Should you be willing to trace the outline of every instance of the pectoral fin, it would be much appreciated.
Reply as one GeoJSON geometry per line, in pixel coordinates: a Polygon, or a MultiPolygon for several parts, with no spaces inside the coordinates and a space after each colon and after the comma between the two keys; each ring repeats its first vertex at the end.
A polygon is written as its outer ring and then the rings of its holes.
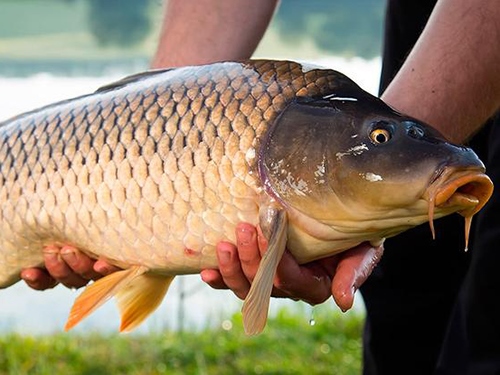
{"type": "Polygon", "coordinates": [[[287,216],[285,210],[281,209],[271,208],[265,212],[267,224],[260,222],[264,232],[268,232],[268,247],[262,259],[255,278],[252,283],[249,293],[246,298],[242,307],[243,321],[244,328],[247,335],[253,335],[258,334],[264,329],[267,319],[274,278],[278,264],[282,257],[285,250],[287,239],[287,216]]]}
{"type": "Polygon", "coordinates": [[[66,331],[72,328],[82,320],[115,295],[117,296],[122,318],[121,330],[130,330],[136,326],[141,322],[157,307],[168,288],[173,277],[168,277],[145,274],[149,268],[142,266],[135,266],[128,269],[116,272],[96,281],[85,288],[82,294],[78,297],[73,305],[67,322],[65,328],[66,331]]]}

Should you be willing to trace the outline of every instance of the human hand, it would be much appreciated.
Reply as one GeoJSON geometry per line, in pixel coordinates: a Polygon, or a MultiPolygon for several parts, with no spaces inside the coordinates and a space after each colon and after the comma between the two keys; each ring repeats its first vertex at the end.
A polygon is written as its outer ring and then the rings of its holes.
{"type": "Polygon", "coordinates": [[[112,265],[101,259],[97,260],[93,259],[71,246],[47,246],[43,250],[45,268],[29,268],[21,270],[21,278],[32,288],[36,290],[42,290],[54,288],[59,282],[69,288],[78,288],[84,286],[91,280],[96,280],[120,269],[112,265]]]}
{"type": "MultiPolygon", "coordinates": [[[[276,273],[272,295],[276,297],[283,297],[306,301],[312,305],[322,303],[332,296],[342,311],[346,311],[353,306],[355,292],[369,276],[383,254],[383,246],[375,248],[366,242],[356,247],[341,253],[303,265],[297,263],[290,252],[286,251],[279,265],[276,273]]],[[[217,247],[217,255],[219,262],[219,270],[208,269],[201,272],[202,279],[215,289],[231,289],[239,298],[244,299],[249,291],[251,283],[256,274],[262,255],[267,247],[267,242],[260,232],[250,224],[242,223],[236,228],[237,242],[237,247],[230,243],[224,242],[219,243],[217,247]]]]}

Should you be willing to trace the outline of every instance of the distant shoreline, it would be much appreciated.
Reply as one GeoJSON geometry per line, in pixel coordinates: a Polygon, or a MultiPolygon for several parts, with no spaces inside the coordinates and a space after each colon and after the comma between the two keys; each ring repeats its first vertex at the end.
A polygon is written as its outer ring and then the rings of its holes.
{"type": "Polygon", "coordinates": [[[7,77],[28,77],[38,73],[42,72],[56,76],[77,77],[86,76],[95,77],[116,74],[116,72],[135,72],[149,69],[149,57],[137,57],[135,58],[120,58],[97,60],[54,59],[28,59],[0,58],[0,76],[7,77]]]}

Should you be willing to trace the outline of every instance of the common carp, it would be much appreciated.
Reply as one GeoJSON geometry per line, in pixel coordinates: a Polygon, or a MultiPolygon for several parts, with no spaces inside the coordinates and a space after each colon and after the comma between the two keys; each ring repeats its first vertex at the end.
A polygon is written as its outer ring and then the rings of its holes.
{"type": "Polygon", "coordinates": [[[215,247],[220,240],[235,242],[235,225],[242,221],[261,226],[269,244],[242,310],[246,333],[257,334],[265,327],[274,274],[286,246],[301,265],[340,252],[366,241],[376,245],[412,227],[457,212],[466,218],[466,238],[472,217],[489,200],[493,187],[481,161],[471,149],[448,143],[436,130],[410,117],[398,113],[336,71],[288,61],[250,60],[154,71],[137,74],[104,87],[91,94],[59,102],[12,118],[0,125],[0,288],[6,288],[19,280],[20,269],[43,265],[42,249],[49,245],[72,245],[92,257],[101,257],[124,269],[90,284],[76,300],[65,328],[70,329],[111,297],[116,297],[121,315],[121,330],[128,331],[140,324],[161,302],[174,276],[217,267],[215,247]]]}

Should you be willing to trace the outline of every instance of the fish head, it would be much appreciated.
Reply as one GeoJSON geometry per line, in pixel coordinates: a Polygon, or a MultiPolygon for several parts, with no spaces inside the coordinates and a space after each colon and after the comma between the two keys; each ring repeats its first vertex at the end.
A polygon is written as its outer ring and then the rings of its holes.
{"type": "Polygon", "coordinates": [[[353,85],[346,90],[317,98],[298,98],[286,108],[269,131],[260,153],[261,174],[268,192],[285,205],[307,233],[325,237],[335,236],[339,233],[365,240],[374,240],[390,237],[428,220],[432,224],[433,219],[457,212],[469,218],[482,208],[492,194],[493,185],[485,173],[485,166],[471,148],[450,143],[437,131],[427,124],[394,111],[379,99],[353,85]]]}

